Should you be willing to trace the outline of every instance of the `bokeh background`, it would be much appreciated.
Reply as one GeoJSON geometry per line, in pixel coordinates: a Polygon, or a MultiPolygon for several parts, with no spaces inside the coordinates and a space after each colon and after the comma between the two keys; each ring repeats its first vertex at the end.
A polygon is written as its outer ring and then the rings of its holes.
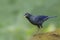
{"type": "MultiPolygon", "coordinates": [[[[44,30],[46,28],[53,28],[51,27],[55,28],[53,27],[59,28],[60,26],[60,0],[0,0],[0,40],[28,40],[31,36],[37,29],[38,28],[30,23],[29,22],[25,17],[24,19],[24,14],[27,12],[31,13],[33,15],[43,15],[54,16],[58,16],[55,18],[50,19],[46,22],[45,22],[43,26],[44,26],[44,30]]],[[[47,31],[47,30],[46,29],[46,31],[47,31]]]]}

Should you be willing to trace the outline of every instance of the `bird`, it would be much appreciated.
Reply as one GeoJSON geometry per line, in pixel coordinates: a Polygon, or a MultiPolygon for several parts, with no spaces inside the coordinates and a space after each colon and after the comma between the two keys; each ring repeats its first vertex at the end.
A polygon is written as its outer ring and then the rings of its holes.
{"type": "Polygon", "coordinates": [[[39,28],[43,28],[43,23],[49,19],[51,18],[58,17],[56,16],[51,16],[39,15],[35,16],[27,12],[27,13],[24,14],[25,18],[27,18],[30,23],[37,26],[39,28]]]}

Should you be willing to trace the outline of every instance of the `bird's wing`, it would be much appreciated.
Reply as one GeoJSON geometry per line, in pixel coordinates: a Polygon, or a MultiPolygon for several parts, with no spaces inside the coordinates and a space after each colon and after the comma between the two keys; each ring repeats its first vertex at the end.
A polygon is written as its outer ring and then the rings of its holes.
{"type": "Polygon", "coordinates": [[[39,16],[39,19],[45,21],[48,19],[48,16],[39,16]]]}
{"type": "Polygon", "coordinates": [[[41,23],[47,20],[48,18],[48,16],[36,16],[35,19],[35,21],[41,23]]]}
{"type": "Polygon", "coordinates": [[[31,16],[30,18],[30,22],[34,24],[40,24],[43,23],[46,19],[47,21],[47,17],[49,16],[31,16]]]}

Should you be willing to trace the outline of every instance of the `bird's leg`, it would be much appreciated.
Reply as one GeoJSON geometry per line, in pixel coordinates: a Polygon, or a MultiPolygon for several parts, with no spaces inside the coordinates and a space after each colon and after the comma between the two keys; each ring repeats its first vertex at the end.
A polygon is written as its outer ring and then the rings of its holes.
{"type": "Polygon", "coordinates": [[[40,25],[37,25],[38,28],[40,28],[40,25]]]}
{"type": "Polygon", "coordinates": [[[40,29],[39,33],[42,33],[43,27],[41,23],[40,25],[40,29]]]}
{"type": "Polygon", "coordinates": [[[40,25],[37,25],[38,29],[37,27],[37,32],[35,33],[39,33],[40,25]]]}
{"type": "Polygon", "coordinates": [[[39,33],[40,26],[38,25],[37,24],[37,29],[34,34],[35,35],[39,33]]]}
{"type": "Polygon", "coordinates": [[[37,34],[41,33],[41,31],[42,25],[37,25],[38,29],[37,27],[37,30],[35,34],[37,34]]]}
{"type": "Polygon", "coordinates": [[[37,33],[41,33],[43,27],[41,23],[39,26],[38,24],[38,29],[37,33]]]}
{"type": "Polygon", "coordinates": [[[41,23],[40,27],[43,28],[42,24],[41,23]]]}
{"type": "Polygon", "coordinates": [[[43,28],[42,24],[40,25],[38,25],[38,32],[43,28]]]}

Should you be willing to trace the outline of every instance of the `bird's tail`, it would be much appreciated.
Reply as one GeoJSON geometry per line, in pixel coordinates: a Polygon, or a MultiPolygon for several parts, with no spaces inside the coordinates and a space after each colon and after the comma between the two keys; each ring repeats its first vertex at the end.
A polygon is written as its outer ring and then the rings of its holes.
{"type": "Polygon", "coordinates": [[[51,17],[47,17],[50,18],[56,18],[58,16],[49,16],[51,17]]]}

